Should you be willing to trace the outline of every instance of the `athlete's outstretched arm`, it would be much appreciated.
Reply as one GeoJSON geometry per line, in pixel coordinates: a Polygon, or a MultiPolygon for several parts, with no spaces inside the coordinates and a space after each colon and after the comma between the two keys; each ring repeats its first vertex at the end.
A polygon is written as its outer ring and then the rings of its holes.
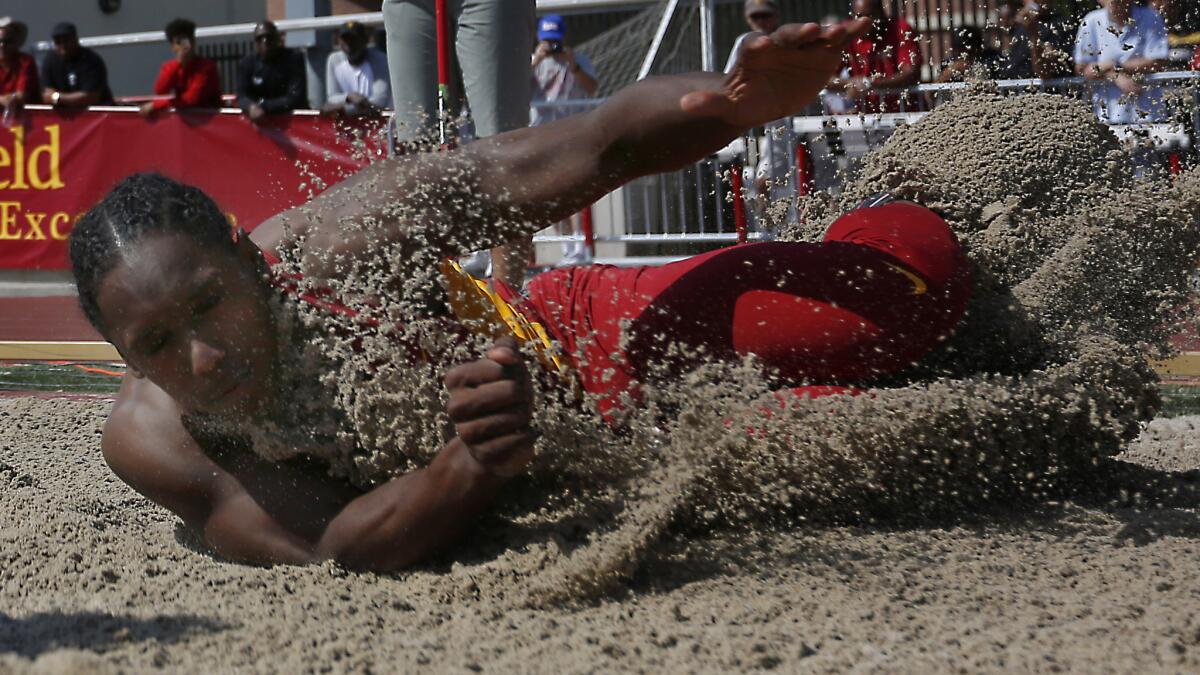
{"type": "Polygon", "coordinates": [[[265,248],[274,248],[287,230],[307,237],[312,273],[321,273],[324,250],[353,255],[375,250],[371,237],[398,240],[416,238],[448,253],[484,247],[537,231],[547,222],[565,217],[637,176],[680,168],[720,149],[746,129],[795,112],[815,98],[841,64],[843,47],[868,24],[859,21],[838,26],[786,25],[771,35],[746,40],[737,66],[728,75],[705,73],[651,78],[623,90],[596,109],[543,126],[496,135],[451,152],[421,154],[377,163],[333,187],[306,205],[280,215],[256,229],[253,239],[265,248]],[[354,235],[341,225],[345,220],[376,223],[370,234],[354,235]]]}

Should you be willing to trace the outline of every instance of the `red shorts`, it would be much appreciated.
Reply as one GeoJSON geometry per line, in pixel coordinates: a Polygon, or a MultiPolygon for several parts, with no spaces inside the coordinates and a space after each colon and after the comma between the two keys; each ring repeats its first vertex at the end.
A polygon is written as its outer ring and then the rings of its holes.
{"type": "Polygon", "coordinates": [[[971,288],[968,264],[952,232],[942,219],[924,207],[906,202],[857,209],[832,223],[822,243],[768,242],[730,247],[659,267],[624,268],[600,265],[562,269],[539,275],[529,283],[527,297],[511,299],[542,324],[572,358],[585,391],[599,396],[602,413],[617,407],[622,391],[637,395],[637,382],[651,377],[650,366],[665,363],[674,371],[699,365],[698,353],[724,360],[752,354],[785,383],[827,386],[796,390],[816,394],[838,391],[837,386],[900,370],[921,358],[953,331],[965,311],[971,288]],[[681,345],[688,356],[666,356],[669,344],[681,345]]]}

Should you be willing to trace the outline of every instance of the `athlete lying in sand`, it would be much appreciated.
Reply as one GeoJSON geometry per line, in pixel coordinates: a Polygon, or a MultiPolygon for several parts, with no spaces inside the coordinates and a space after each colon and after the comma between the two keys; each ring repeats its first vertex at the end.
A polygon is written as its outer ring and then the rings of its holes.
{"type": "MultiPolygon", "coordinates": [[[[184,416],[197,414],[250,420],[270,396],[279,333],[268,300],[280,292],[264,272],[264,254],[277,250],[285,236],[303,236],[308,275],[333,279],[335,260],[371,255],[375,242],[349,235],[338,223],[369,218],[384,224],[373,232],[403,241],[412,223],[390,223],[386,204],[453,194],[458,203],[422,203],[420,212],[435,221],[424,236],[519,219],[530,231],[564,217],[634,177],[675,169],[708,155],[748,128],[796,111],[813,98],[840,64],[842,49],[865,23],[840,26],[790,25],[746,45],[740,65],[727,79],[713,73],[657,78],[629,88],[592,112],[539,128],[503,134],[448,154],[417,156],[376,164],[315,199],[308,207],[260,226],[251,237],[232,238],[221,211],[199,191],[156,176],[131,177],[81,220],[71,238],[71,255],[84,311],[131,367],[103,433],[103,454],[116,473],[141,493],[174,512],[224,556],[247,561],[299,563],[331,558],[361,568],[394,571],[452,542],[532,456],[529,374],[513,341],[500,340],[482,359],[449,369],[445,376],[455,433],[429,464],[364,493],[331,477],[311,461],[266,462],[250,453],[199,442],[185,427],[184,416]],[[453,184],[464,161],[477,173],[476,193],[428,190],[427,184],[453,184]],[[381,197],[377,205],[357,197],[364,184],[381,197]]],[[[823,244],[777,243],[735,247],[660,268],[627,271],[601,267],[552,273],[533,283],[525,299],[502,287],[501,294],[546,327],[574,356],[583,386],[609,407],[635,388],[639,363],[662,351],[650,343],[663,334],[707,348],[719,357],[753,352],[789,380],[838,382],[899,369],[924,354],[958,324],[970,290],[963,259],[945,223],[918,205],[895,203],[871,207],[834,224],[823,244]],[[585,330],[616,340],[617,322],[635,318],[634,339],[623,358],[574,342],[585,330]],[[700,297],[708,303],[707,314],[695,312],[700,297]]]]}

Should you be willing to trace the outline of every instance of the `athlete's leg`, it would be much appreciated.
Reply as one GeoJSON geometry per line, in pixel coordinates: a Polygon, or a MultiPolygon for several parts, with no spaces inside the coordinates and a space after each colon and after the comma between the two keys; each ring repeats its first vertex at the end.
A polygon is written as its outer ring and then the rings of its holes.
{"type": "Polygon", "coordinates": [[[720,359],[753,353],[786,379],[841,383],[895,371],[920,358],[953,330],[965,309],[970,287],[966,261],[947,225],[933,213],[917,205],[902,202],[858,210],[836,221],[821,244],[773,242],[725,249],[641,275],[637,298],[651,296],[633,320],[625,354],[635,377],[647,375],[669,345],[681,345],[720,359]]]}
{"type": "MultiPolygon", "coordinates": [[[[549,329],[578,361],[585,390],[606,395],[602,409],[614,406],[616,396],[640,380],[693,368],[705,358],[725,360],[751,353],[786,380],[828,384],[857,380],[901,369],[927,353],[957,326],[969,297],[970,283],[966,262],[947,225],[930,211],[915,205],[899,203],[856,211],[833,224],[823,243],[773,242],[726,248],[660,267],[624,269],[600,266],[560,270],[537,277],[530,285],[530,301],[549,329]]],[[[806,389],[801,394],[831,393],[806,389]]]]}

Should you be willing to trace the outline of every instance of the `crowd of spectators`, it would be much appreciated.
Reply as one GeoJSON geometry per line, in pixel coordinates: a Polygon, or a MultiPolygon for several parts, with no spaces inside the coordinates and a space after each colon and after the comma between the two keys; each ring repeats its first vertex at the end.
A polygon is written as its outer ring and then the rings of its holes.
{"type": "MultiPolygon", "coordinates": [[[[1183,12],[1180,0],[1103,0],[1077,24],[1054,11],[1053,0],[998,0],[993,21],[985,26],[955,26],[949,33],[951,48],[946,59],[928,68],[922,37],[902,16],[891,16],[884,0],[851,0],[849,18],[871,18],[871,28],[847,48],[843,73],[830,84],[830,102],[857,112],[894,112],[921,104],[902,91],[927,76],[931,81],[946,82],[983,76],[996,79],[1053,78],[1076,74],[1086,79],[1099,117],[1114,123],[1159,119],[1163,113],[1160,92],[1145,83],[1145,75],[1171,66],[1200,68],[1200,41],[1177,33],[1183,12]]],[[[371,36],[365,25],[352,21],[336,29],[336,49],[325,62],[325,98],[317,106],[326,114],[357,116],[395,107],[396,100],[421,112],[423,127],[431,122],[430,75],[412,76],[428,67],[431,47],[402,27],[418,25],[426,13],[415,3],[387,2],[384,13],[424,12],[405,21],[393,21],[385,39],[398,53],[390,60],[383,50],[385,36],[371,36]],[[419,58],[421,65],[401,63],[419,58]]],[[[26,25],[4,18],[0,22],[0,107],[8,116],[30,102],[73,108],[113,103],[104,61],[96,52],[81,46],[75,25],[64,21],[52,27],[52,45],[38,69],[32,55],[22,50],[29,35],[26,25]]],[[[304,55],[285,47],[282,34],[271,21],[262,21],[254,28],[254,49],[238,63],[235,90],[237,104],[251,121],[309,106],[304,55]]],[[[164,29],[173,57],[161,66],[152,99],[139,106],[145,116],[164,109],[213,108],[222,104],[222,88],[216,62],[198,54],[194,22],[175,18],[164,29]]],[[[531,62],[531,123],[537,124],[573,111],[540,105],[594,95],[598,79],[589,61],[559,40],[541,36],[534,46],[531,62]]],[[[770,32],[783,21],[776,0],[746,0],[743,9],[749,31],[738,38],[725,69],[732,67],[742,40],[755,32],[770,32]]],[[[459,32],[458,60],[470,56],[469,29],[459,32]]],[[[553,25],[550,34],[564,35],[561,16],[542,17],[553,25]]],[[[481,89],[485,79],[466,74],[481,89]]]]}

